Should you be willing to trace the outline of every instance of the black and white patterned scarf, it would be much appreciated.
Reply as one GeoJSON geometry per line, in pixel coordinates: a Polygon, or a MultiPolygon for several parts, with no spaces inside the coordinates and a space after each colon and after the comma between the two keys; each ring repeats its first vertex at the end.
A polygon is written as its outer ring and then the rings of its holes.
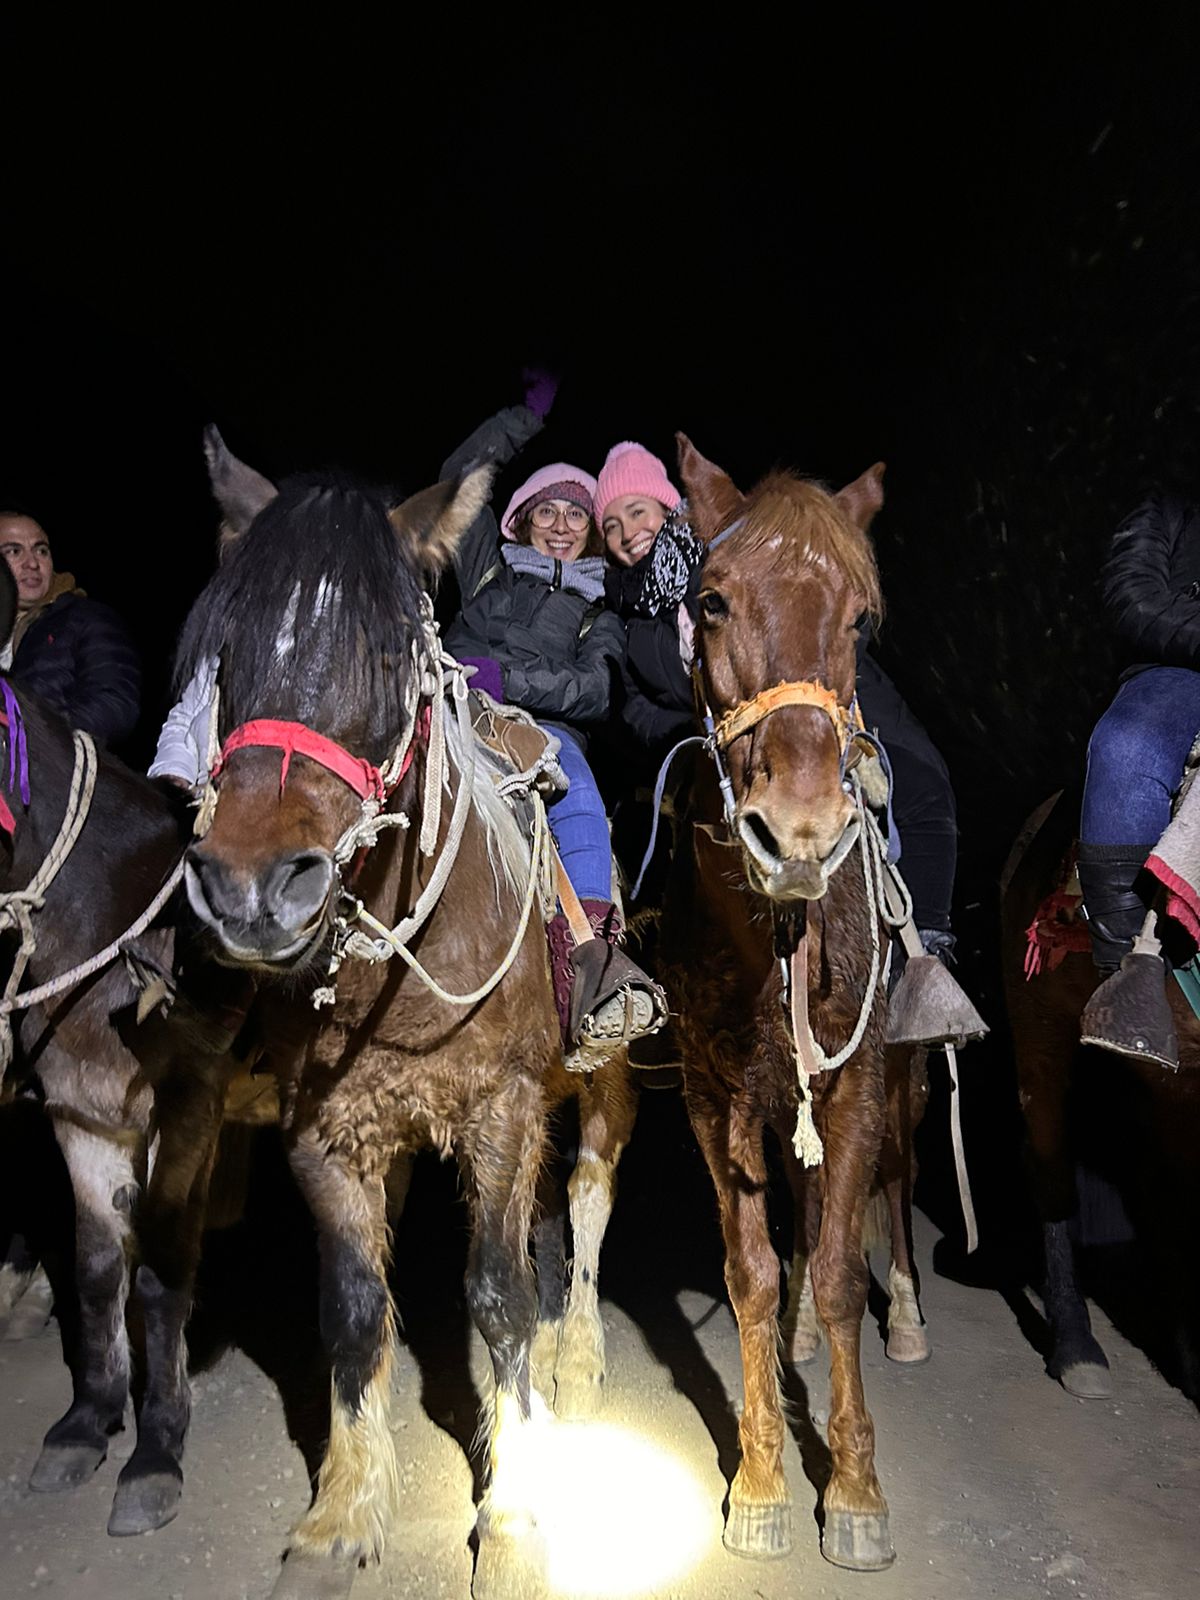
{"type": "Polygon", "coordinates": [[[630,571],[637,574],[637,598],[627,593],[633,611],[640,616],[653,617],[676,609],[686,596],[693,576],[704,556],[704,547],[695,537],[689,524],[687,503],[683,501],[668,514],[647,556],[630,571]]]}

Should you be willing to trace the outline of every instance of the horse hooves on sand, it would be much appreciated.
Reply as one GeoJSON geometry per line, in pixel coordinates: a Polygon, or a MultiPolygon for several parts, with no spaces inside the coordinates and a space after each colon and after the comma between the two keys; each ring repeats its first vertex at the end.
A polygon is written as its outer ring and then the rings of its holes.
{"type": "Polygon", "coordinates": [[[1112,1396],[1113,1386],[1111,1372],[1107,1365],[1093,1362],[1078,1362],[1067,1366],[1059,1375],[1059,1381],[1067,1392],[1077,1397],[1087,1399],[1103,1399],[1112,1396]]]}
{"type": "Polygon", "coordinates": [[[182,1475],[168,1472],[157,1472],[119,1482],[107,1526],[108,1533],[116,1538],[152,1532],[173,1520],[178,1513],[182,1496],[182,1475]]]}
{"type": "Polygon", "coordinates": [[[826,1512],[820,1552],[830,1563],[853,1570],[872,1571],[887,1568],[895,1561],[895,1551],[892,1542],[887,1514],[871,1514],[842,1511],[826,1512]]]}
{"type": "Polygon", "coordinates": [[[28,1482],[30,1490],[41,1493],[52,1493],[75,1489],[90,1479],[107,1457],[106,1447],[87,1444],[44,1446],[28,1482]]]}
{"type": "Polygon", "coordinates": [[[724,1547],[732,1554],[749,1559],[766,1560],[781,1558],[789,1554],[792,1548],[792,1509],[790,1504],[746,1504],[731,1502],[723,1536],[724,1547]]]}
{"type": "Polygon", "coordinates": [[[270,1600],[346,1600],[350,1593],[358,1567],[357,1561],[352,1558],[321,1555],[293,1548],[285,1558],[281,1571],[271,1592],[270,1600]]]}
{"type": "Polygon", "coordinates": [[[547,1595],[545,1546],[538,1532],[532,1528],[522,1537],[491,1534],[481,1535],[471,1589],[472,1600],[544,1600],[547,1595]]]}
{"type": "Polygon", "coordinates": [[[922,1364],[930,1359],[931,1349],[924,1328],[902,1328],[889,1331],[886,1341],[885,1352],[888,1359],[899,1364],[922,1364]]]}

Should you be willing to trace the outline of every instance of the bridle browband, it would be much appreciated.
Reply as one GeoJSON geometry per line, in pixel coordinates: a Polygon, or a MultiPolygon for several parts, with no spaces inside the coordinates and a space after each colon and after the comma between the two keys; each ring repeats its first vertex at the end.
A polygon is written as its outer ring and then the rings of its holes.
{"type": "Polygon", "coordinates": [[[298,753],[314,761],[346,783],[363,801],[372,798],[382,802],[404,777],[413,758],[414,746],[410,745],[399,774],[391,785],[386,784],[381,769],[366,760],[354,756],[341,745],[298,722],[270,719],[257,719],[241,724],[228,735],[210,772],[211,781],[217,782],[233,752],[247,748],[277,748],[282,751],[280,794],[284,790],[293,753],[298,753]]]}

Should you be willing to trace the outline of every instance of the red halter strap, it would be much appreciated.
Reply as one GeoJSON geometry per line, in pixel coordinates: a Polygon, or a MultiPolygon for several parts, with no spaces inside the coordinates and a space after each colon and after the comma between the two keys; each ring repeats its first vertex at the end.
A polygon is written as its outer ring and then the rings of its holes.
{"type": "Polygon", "coordinates": [[[373,797],[381,801],[387,796],[380,769],[367,761],[353,756],[341,746],[300,723],[261,718],[243,724],[228,735],[210,776],[215,780],[223,770],[231,754],[240,749],[254,747],[274,747],[282,750],[280,793],[284,790],[293,752],[310,758],[340,778],[364,800],[373,797]]]}

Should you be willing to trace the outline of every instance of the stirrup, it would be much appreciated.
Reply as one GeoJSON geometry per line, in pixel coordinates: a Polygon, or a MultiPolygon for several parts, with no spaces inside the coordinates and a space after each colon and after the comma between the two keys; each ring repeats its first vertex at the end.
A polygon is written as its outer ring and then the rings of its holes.
{"type": "Polygon", "coordinates": [[[1092,994],[1081,1015],[1081,1041],[1133,1058],[1151,1060],[1170,1070],[1179,1070],[1178,1040],[1165,989],[1166,970],[1161,956],[1135,949],[1122,959],[1120,969],[1105,979],[1092,994]]]}
{"type": "Polygon", "coordinates": [[[575,1048],[568,1063],[574,1070],[587,1071],[621,1047],[664,1026],[668,1015],[665,993],[623,951],[596,937],[571,951],[570,960],[574,975],[569,1035],[575,1048]]]}
{"type": "Polygon", "coordinates": [[[891,1044],[962,1045],[987,1034],[988,1028],[961,986],[943,964],[933,954],[909,955],[889,1002],[884,1042],[891,1044]]]}

